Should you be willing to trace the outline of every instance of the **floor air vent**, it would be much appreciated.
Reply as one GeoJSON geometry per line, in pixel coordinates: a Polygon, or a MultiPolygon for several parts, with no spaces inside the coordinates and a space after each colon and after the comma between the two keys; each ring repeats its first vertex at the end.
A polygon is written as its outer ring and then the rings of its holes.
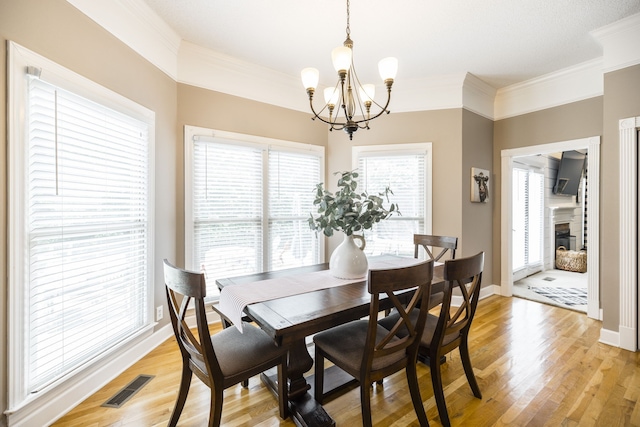
{"type": "Polygon", "coordinates": [[[147,375],[140,375],[137,377],[126,386],[107,401],[100,406],[105,407],[119,408],[125,403],[146,385],[155,376],[147,375]]]}

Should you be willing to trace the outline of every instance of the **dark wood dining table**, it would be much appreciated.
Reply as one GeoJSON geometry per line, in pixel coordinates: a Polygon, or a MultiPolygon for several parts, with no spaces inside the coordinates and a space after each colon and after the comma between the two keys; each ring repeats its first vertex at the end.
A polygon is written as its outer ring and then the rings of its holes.
{"type": "MultiPolygon", "coordinates": [[[[289,346],[288,368],[290,409],[296,423],[304,427],[325,427],[334,426],[335,422],[312,395],[311,377],[303,376],[313,367],[313,360],[307,348],[306,338],[326,329],[368,316],[371,297],[367,289],[366,278],[361,281],[340,286],[250,304],[245,307],[244,314],[264,330],[280,346],[289,346]]],[[[328,263],[215,280],[220,290],[227,286],[240,286],[253,282],[287,276],[300,275],[328,269],[328,263]]],[[[325,373],[325,392],[341,390],[348,381],[355,381],[336,368],[325,373]]],[[[442,291],[444,284],[442,277],[443,265],[435,267],[431,290],[431,294],[442,291]]],[[[263,381],[275,392],[275,379],[273,375],[262,374],[263,381]]],[[[381,301],[381,308],[391,308],[385,301],[381,301]]],[[[404,297],[409,300],[410,294],[404,297]]]]}

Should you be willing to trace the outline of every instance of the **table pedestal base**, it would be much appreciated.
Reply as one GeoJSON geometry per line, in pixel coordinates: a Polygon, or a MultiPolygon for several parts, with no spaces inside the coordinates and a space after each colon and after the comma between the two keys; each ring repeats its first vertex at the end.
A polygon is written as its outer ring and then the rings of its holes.
{"type": "MultiPolygon", "coordinates": [[[[304,377],[304,373],[312,369],[313,362],[305,342],[302,340],[293,344],[290,349],[288,370],[289,384],[289,406],[292,418],[297,425],[303,427],[335,427],[335,422],[315,399],[313,393],[314,376],[304,377]]],[[[358,386],[357,380],[336,366],[332,366],[324,370],[324,394],[326,400],[334,398],[358,386]]],[[[261,379],[270,390],[277,397],[277,372],[275,368],[261,374],[261,379]]]]}
{"type": "MultiPolygon", "coordinates": [[[[326,412],[322,406],[318,403],[309,391],[294,399],[290,399],[289,406],[292,418],[297,426],[306,427],[335,427],[335,422],[326,412]]],[[[278,399],[277,388],[277,371],[273,369],[260,374],[263,382],[278,399]]]]}

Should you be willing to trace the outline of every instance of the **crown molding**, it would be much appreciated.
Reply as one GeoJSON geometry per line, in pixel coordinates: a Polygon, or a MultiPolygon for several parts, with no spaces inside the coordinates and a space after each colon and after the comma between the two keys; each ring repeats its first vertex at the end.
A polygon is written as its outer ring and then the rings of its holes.
{"type": "Polygon", "coordinates": [[[636,14],[595,30],[590,33],[596,40],[602,44],[604,52],[603,70],[605,73],[640,64],[640,14],[636,14]]]}
{"type": "MultiPolygon", "coordinates": [[[[241,61],[234,57],[216,52],[188,42],[183,42],[178,55],[178,82],[303,112],[309,113],[308,98],[298,78],[247,62],[241,61]]],[[[453,75],[431,76],[414,80],[399,80],[394,83],[390,111],[397,112],[423,111],[466,107],[464,102],[465,98],[474,104],[471,110],[491,119],[493,111],[493,96],[495,90],[473,75],[466,73],[461,73],[453,75]]],[[[319,87],[315,93],[322,93],[323,88],[319,87]]],[[[380,86],[379,93],[385,92],[380,86]]]]}
{"type": "Polygon", "coordinates": [[[271,69],[240,60],[234,57],[216,52],[188,42],[183,42],[178,54],[178,82],[282,107],[305,112],[309,111],[307,95],[300,81],[290,76],[271,69]]]}
{"type": "Polygon", "coordinates": [[[405,112],[424,111],[457,108],[462,108],[462,87],[465,75],[464,73],[448,75],[430,76],[419,79],[404,80],[400,79],[395,82],[392,93],[391,112],[405,112]]]}
{"type": "Polygon", "coordinates": [[[494,120],[494,107],[497,90],[482,80],[471,73],[467,73],[465,77],[462,89],[463,91],[463,107],[466,109],[489,119],[494,120]]]}
{"type": "Polygon", "coordinates": [[[143,0],[66,0],[68,2],[142,56],[173,79],[177,80],[177,57],[181,42],[180,36],[171,29],[143,0]]]}
{"type": "Polygon", "coordinates": [[[498,120],[558,106],[603,95],[604,89],[602,66],[602,57],[592,60],[533,79],[497,90],[494,107],[494,119],[498,120]]]}

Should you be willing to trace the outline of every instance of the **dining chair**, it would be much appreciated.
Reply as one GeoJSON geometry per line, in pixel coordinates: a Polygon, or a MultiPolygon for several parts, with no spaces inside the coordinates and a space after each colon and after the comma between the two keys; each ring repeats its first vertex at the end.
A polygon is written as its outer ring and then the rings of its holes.
{"type": "Polygon", "coordinates": [[[414,234],[414,258],[418,258],[420,246],[426,251],[427,259],[432,259],[437,262],[449,251],[449,259],[455,259],[455,257],[458,241],[458,237],[446,236],[442,236],[419,234],[414,234]],[[435,251],[437,255],[433,255],[435,251]]]}
{"type": "Polygon", "coordinates": [[[412,402],[421,426],[428,426],[428,422],[420,394],[417,377],[416,359],[419,341],[425,325],[431,282],[433,275],[433,261],[424,261],[413,266],[388,269],[371,269],[368,273],[368,290],[371,298],[368,319],[356,320],[316,334],[313,339],[315,345],[314,394],[317,401],[322,404],[324,397],[324,360],[328,360],[358,380],[360,386],[361,408],[363,426],[372,426],[371,407],[371,385],[385,377],[404,369],[409,387],[412,402]],[[382,301],[388,301],[399,314],[397,320],[390,330],[385,329],[376,322],[382,301]],[[402,337],[395,334],[400,328],[409,332],[402,337]]]}
{"type": "MultiPolygon", "coordinates": [[[[441,358],[458,347],[466,378],[475,397],[482,398],[481,392],[474,374],[469,355],[468,336],[479,298],[484,261],[484,251],[473,256],[445,261],[443,278],[445,279],[443,297],[438,316],[429,312],[418,350],[419,354],[428,359],[434,394],[441,422],[445,426],[451,426],[445,401],[441,371],[441,358]],[[461,295],[459,306],[452,307],[453,293],[457,288],[461,295]]],[[[392,330],[399,315],[394,312],[385,319],[381,319],[379,323],[387,329],[392,330]]],[[[407,331],[400,329],[397,333],[401,336],[405,335],[407,331]]]]}
{"type": "MultiPolygon", "coordinates": [[[[419,234],[414,234],[414,258],[418,259],[420,252],[420,248],[422,247],[428,259],[432,259],[436,262],[443,262],[441,260],[448,251],[448,259],[455,259],[456,252],[458,241],[458,237],[448,236],[442,236],[419,234]]],[[[430,303],[430,307],[434,307],[442,303],[443,295],[442,293],[431,294],[430,303]]]]}
{"type": "Polygon", "coordinates": [[[178,396],[168,426],[175,426],[182,412],[190,387],[193,373],[211,389],[208,427],[220,426],[224,390],[277,365],[279,409],[280,417],[284,419],[288,417],[287,356],[287,347],[277,347],[275,342],[262,330],[248,323],[243,324],[243,333],[235,327],[226,328],[213,335],[210,334],[205,309],[206,285],[204,274],[184,270],[174,266],[164,259],[164,278],[170,316],[174,332],[182,357],[182,372],[178,396]],[[195,313],[197,333],[192,332],[185,319],[192,302],[195,313]]]}

